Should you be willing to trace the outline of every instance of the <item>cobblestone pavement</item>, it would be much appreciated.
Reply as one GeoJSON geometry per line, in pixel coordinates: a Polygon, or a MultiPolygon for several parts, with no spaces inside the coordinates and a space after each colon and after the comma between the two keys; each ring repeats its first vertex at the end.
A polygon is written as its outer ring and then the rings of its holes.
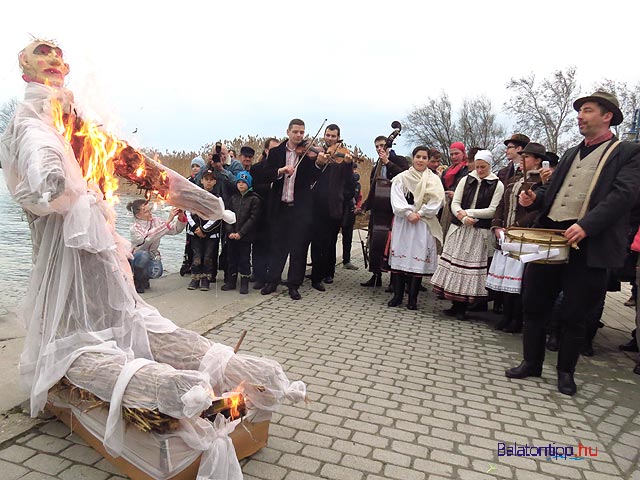
{"type": "MultiPolygon", "coordinates": [[[[303,379],[308,385],[309,403],[283,406],[273,418],[268,446],[241,464],[246,480],[303,480],[319,478],[353,480],[474,479],[640,479],[640,377],[632,373],[633,359],[617,351],[613,342],[624,341],[629,333],[605,334],[596,338],[596,357],[579,361],[577,377],[578,394],[571,398],[556,392],[555,354],[549,354],[541,379],[512,381],[505,378],[504,369],[520,362],[520,336],[493,331],[485,313],[469,321],[452,320],[437,313],[448,305],[434,300],[432,293],[421,293],[418,312],[385,306],[390,295],[356,286],[368,276],[362,270],[350,273],[339,268],[334,285],[328,285],[325,294],[303,287],[301,301],[291,301],[286,294],[274,295],[208,333],[208,337],[233,346],[244,328],[250,331],[241,348],[244,352],[269,356],[281,362],[292,380],[303,379]],[[578,460],[555,458],[498,456],[498,445],[573,446],[576,454],[580,443],[598,455],[578,460]]],[[[117,479],[116,470],[59,422],[53,420],[0,446],[0,476],[3,480],[52,478],[63,479],[117,479]]],[[[620,308],[614,321],[632,314],[620,308]]],[[[621,305],[623,293],[612,301],[621,305]]]]}

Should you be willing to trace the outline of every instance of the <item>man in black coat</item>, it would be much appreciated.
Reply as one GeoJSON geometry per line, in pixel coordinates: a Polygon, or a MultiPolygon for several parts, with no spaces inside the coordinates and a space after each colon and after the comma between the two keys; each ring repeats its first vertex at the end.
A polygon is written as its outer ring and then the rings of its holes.
{"type": "Polygon", "coordinates": [[[326,161],[319,158],[311,149],[300,159],[305,149],[299,149],[305,135],[305,123],[299,119],[292,119],[287,130],[288,140],[270,150],[265,164],[263,182],[272,181],[272,186],[269,195],[267,213],[270,225],[271,241],[271,252],[267,275],[267,282],[261,292],[264,296],[275,291],[288,256],[289,264],[287,283],[290,297],[294,300],[299,300],[301,296],[298,290],[303,281],[305,272],[310,228],[312,221],[312,209],[313,203],[311,187],[316,181],[326,161]]]}
{"type": "Polygon", "coordinates": [[[570,244],[577,245],[578,249],[571,249],[568,263],[560,265],[528,264],[523,280],[523,305],[524,311],[523,360],[519,366],[506,370],[506,376],[510,378],[525,378],[531,376],[541,376],[545,350],[545,319],[550,313],[553,300],[561,289],[564,294],[561,341],[557,361],[558,389],[562,394],[573,395],[578,391],[573,377],[578,358],[585,345],[587,313],[594,310],[606,287],[607,270],[622,267],[626,253],[629,213],[640,186],[640,145],[627,142],[618,143],[609,126],[621,124],[623,117],[616,98],[607,92],[597,91],[593,95],[575,100],[574,107],[578,112],[578,127],[585,141],[565,152],[548,184],[544,185],[534,193],[529,191],[520,193],[520,204],[525,207],[542,207],[537,227],[561,229],[570,244]]]}

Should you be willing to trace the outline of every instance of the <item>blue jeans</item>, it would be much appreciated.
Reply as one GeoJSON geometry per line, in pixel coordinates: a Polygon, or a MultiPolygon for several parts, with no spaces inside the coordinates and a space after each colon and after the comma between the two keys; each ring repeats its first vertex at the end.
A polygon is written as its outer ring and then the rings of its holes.
{"type": "Polygon", "coordinates": [[[148,278],[156,279],[162,276],[163,271],[163,267],[162,263],[160,259],[153,259],[151,255],[148,251],[141,251],[134,253],[132,262],[130,262],[133,268],[147,269],[148,274],[148,278]]]}

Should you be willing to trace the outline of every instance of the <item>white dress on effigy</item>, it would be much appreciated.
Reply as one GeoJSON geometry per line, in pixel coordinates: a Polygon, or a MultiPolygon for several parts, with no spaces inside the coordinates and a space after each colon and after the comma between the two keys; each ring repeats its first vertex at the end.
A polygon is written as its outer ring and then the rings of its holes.
{"type": "MultiPolygon", "coordinates": [[[[198,415],[211,404],[212,385],[218,395],[237,386],[242,381],[258,386],[246,396],[257,409],[273,410],[285,397],[297,402],[305,397],[303,382],[289,382],[280,365],[272,360],[235,354],[232,349],[180,328],[149,305],[136,293],[128,260],[131,244],[115,232],[115,213],[96,185],[88,184],[69,144],[54,126],[53,103],[72,106],[73,95],[66,89],[28,82],[24,101],[20,102],[0,142],[0,158],[9,192],[26,211],[30,226],[33,248],[31,279],[19,316],[27,331],[19,368],[23,387],[30,392],[31,412],[34,416],[44,408],[49,390],[66,375],[72,382],[111,404],[104,442],[108,451],[116,457],[122,448],[123,425],[119,405],[158,410],[172,417],[198,422],[198,415]]],[[[191,438],[189,445],[201,445],[213,452],[216,432],[209,432],[207,438],[191,438]]],[[[196,187],[180,177],[175,183],[181,189],[174,199],[196,187]]],[[[231,446],[234,474],[228,478],[242,478],[231,446]]],[[[209,207],[222,215],[224,206],[221,200],[209,207]]],[[[214,458],[203,462],[204,468],[213,468],[214,458]]]]}

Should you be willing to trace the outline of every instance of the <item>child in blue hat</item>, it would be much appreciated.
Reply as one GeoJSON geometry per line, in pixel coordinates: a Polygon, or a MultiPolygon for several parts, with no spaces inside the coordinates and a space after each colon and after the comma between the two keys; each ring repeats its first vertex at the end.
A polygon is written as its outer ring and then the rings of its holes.
{"type": "Polygon", "coordinates": [[[261,208],[261,199],[252,189],[253,176],[247,171],[241,171],[236,174],[236,192],[230,199],[228,208],[236,214],[236,224],[226,225],[228,244],[228,260],[227,281],[221,289],[226,291],[236,289],[238,274],[240,274],[240,294],[247,294],[251,268],[250,259],[252,242],[254,242],[257,223],[261,208]]]}

